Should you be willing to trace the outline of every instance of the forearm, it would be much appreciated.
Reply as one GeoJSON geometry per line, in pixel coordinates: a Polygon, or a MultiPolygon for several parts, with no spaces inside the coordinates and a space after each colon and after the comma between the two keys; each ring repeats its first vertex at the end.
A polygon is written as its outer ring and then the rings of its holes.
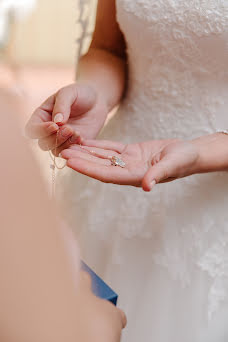
{"type": "Polygon", "coordinates": [[[124,94],[126,86],[127,73],[126,62],[125,58],[120,57],[106,50],[91,48],[87,54],[83,57],[81,59],[79,63],[78,74],[77,80],[90,84],[95,90],[97,95],[97,101],[104,104],[107,108],[108,112],[116,106],[120,101],[124,94]]]}
{"type": "Polygon", "coordinates": [[[199,153],[199,157],[195,167],[193,173],[203,173],[221,171],[228,171],[228,135],[221,133],[217,133],[205,136],[193,140],[192,142],[196,147],[199,153]]]}

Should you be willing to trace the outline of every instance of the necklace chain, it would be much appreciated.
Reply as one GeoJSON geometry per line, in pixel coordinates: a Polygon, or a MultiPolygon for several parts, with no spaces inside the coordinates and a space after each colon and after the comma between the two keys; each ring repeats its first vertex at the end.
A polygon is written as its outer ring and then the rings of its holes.
{"type": "Polygon", "coordinates": [[[59,131],[56,133],[56,137],[54,150],[54,154],[53,155],[51,151],[48,147],[49,154],[52,161],[52,163],[50,166],[50,167],[52,171],[51,189],[51,195],[53,199],[55,198],[56,182],[56,170],[61,170],[65,168],[66,164],[65,162],[64,165],[60,166],[57,164],[56,159],[58,143],[58,139],[59,131]]]}
{"type": "MultiPolygon", "coordinates": [[[[65,168],[66,166],[66,162],[61,166],[58,165],[56,161],[57,150],[58,146],[58,143],[59,129],[56,134],[55,146],[53,150],[54,152],[54,154],[53,155],[51,151],[48,146],[48,148],[49,154],[52,161],[52,163],[50,166],[50,167],[52,171],[51,190],[51,195],[53,199],[55,198],[56,184],[56,170],[61,170],[65,168]]],[[[111,165],[118,166],[122,167],[123,169],[126,165],[125,162],[121,159],[115,156],[112,156],[104,158],[111,161],[111,165]]],[[[92,155],[96,155],[95,151],[91,150],[87,151],[92,155]]],[[[80,143],[80,146],[83,150],[83,147],[80,143]]],[[[100,155],[97,156],[101,157],[100,155]]]]}

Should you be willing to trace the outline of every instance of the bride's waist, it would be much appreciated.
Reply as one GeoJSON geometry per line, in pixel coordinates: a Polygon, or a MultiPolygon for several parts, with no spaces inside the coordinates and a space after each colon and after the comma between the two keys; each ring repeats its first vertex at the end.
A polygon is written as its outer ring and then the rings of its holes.
{"type": "Polygon", "coordinates": [[[151,84],[151,87],[139,86],[136,85],[130,86],[125,98],[120,106],[118,114],[118,119],[122,120],[123,126],[125,121],[129,128],[133,127],[146,138],[152,135],[155,138],[171,138],[175,137],[180,138],[192,138],[204,134],[209,134],[217,130],[228,128],[228,115],[227,111],[228,105],[228,88],[220,85],[208,87],[201,87],[191,84],[187,87],[183,87],[172,84],[165,87],[155,87],[155,84],[151,84]]]}
{"type": "Polygon", "coordinates": [[[196,102],[208,96],[213,97],[227,98],[228,88],[228,73],[226,77],[224,71],[222,75],[206,73],[195,73],[191,71],[181,71],[174,70],[170,71],[168,67],[168,69],[155,70],[153,71],[149,69],[143,73],[131,70],[129,74],[128,88],[126,97],[133,101],[134,99],[139,100],[143,97],[145,102],[153,100],[180,101],[180,98],[190,99],[196,102]]]}

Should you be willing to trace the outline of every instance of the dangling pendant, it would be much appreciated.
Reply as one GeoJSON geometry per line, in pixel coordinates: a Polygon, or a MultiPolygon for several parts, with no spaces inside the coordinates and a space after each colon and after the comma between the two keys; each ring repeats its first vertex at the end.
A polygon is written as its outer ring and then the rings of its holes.
{"type": "Polygon", "coordinates": [[[56,161],[56,157],[55,157],[57,150],[58,144],[57,146],[58,138],[59,130],[56,134],[55,150],[55,154],[53,156],[49,148],[48,146],[48,148],[49,154],[52,161],[52,165],[51,163],[50,168],[52,171],[52,178],[51,191],[51,195],[53,200],[55,199],[56,181],[56,170],[61,170],[65,168],[66,164],[66,162],[63,163],[65,164],[61,166],[57,165],[56,161]]]}
{"type": "Polygon", "coordinates": [[[55,178],[56,172],[56,168],[54,163],[50,165],[50,167],[52,171],[52,177],[51,192],[51,196],[54,201],[55,199],[55,184],[56,176],[55,178]]]}

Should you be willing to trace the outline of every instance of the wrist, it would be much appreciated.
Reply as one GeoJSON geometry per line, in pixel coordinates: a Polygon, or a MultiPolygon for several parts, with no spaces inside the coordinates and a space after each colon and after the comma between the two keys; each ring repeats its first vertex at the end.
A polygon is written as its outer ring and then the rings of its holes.
{"type": "Polygon", "coordinates": [[[81,85],[88,87],[93,94],[94,92],[95,100],[94,108],[96,108],[95,113],[96,113],[96,117],[98,116],[103,118],[105,120],[111,109],[109,107],[105,98],[106,97],[102,95],[102,93],[91,80],[81,79],[80,79],[76,82],[76,86],[81,85]]]}
{"type": "Polygon", "coordinates": [[[191,141],[189,142],[194,146],[197,156],[194,165],[192,166],[192,170],[191,174],[198,174],[203,172],[203,167],[204,163],[203,158],[204,160],[203,156],[204,154],[202,148],[202,143],[200,138],[198,138],[191,141]]]}
{"type": "Polygon", "coordinates": [[[195,162],[193,173],[205,173],[210,172],[223,171],[228,169],[228,157],[227,159],[228,151],[227,145],[228,139],[228,135],[223,134],[218,132],[213,134],[200,137],[191,141],[191,142],[197,150],[198,156],[196,163],[195,162]]]}
{"type": "Polygon", "coordinates": [[[107,118],[110,111],[107,105],[107,104],[102,97],[98,95],[97,98],[94,110],[94,112],[97,119],[98,117],[101,122],[102,120],[104,124],[105,123],[107,118]]]}

